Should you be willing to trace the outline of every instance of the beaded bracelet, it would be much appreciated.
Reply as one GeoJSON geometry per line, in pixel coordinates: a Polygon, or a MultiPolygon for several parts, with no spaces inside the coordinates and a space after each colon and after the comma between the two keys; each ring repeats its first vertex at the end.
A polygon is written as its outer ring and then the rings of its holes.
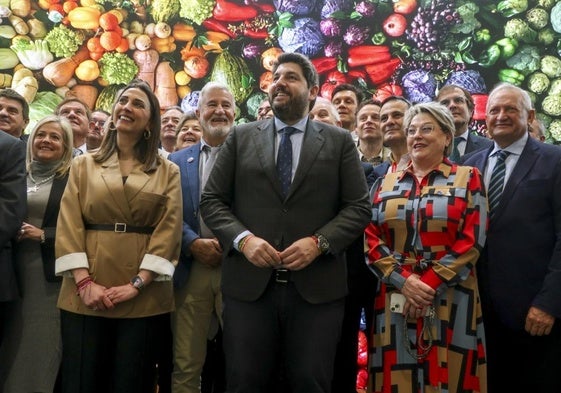
{"type": "Polygon", "coordinates": [[[88,276],[84,278],[77,283],[76,284],[76,293],[79,297],[80,292],[91,284],[93,283],[92,277],[88,276]]]}

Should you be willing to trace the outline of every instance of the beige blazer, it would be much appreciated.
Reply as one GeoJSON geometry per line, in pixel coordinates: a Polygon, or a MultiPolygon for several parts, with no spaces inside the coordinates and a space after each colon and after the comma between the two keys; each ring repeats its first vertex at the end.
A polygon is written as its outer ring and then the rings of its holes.
{"type": "Polygon", "coordinates": [[[148,172],[143,171],[141,165],[135,165],[124,185],[120,171],[118,159],[116,154],[104,163],[95,163],[92,155],[88,154],[74,158],[67,187],[62,198],[57,230],[55,250],[57,259],[55,273],[64,277],[58,301],[58,308],[81,314],[120,318],[141,317],[161,314],[174,310],[173,291],[171,278],[179,256],[182,228],[182,200],[179,169],[175,164],[163,159],[155,169],[148,172]],[[155,272],[159,276],[134,299],[118,305],[111,311],[94,311],[85,307],[76,293],[75,282],[70,271],[76,268],[87,268],[95,282],[108,287],[126,284],[141,268],[155,272]],[[156,228],[152,234],[120,233],[109,231],[85,230],[85,223],[94,224],[106,224],[123,223],[134,226],[148,226],[156,228]]]}

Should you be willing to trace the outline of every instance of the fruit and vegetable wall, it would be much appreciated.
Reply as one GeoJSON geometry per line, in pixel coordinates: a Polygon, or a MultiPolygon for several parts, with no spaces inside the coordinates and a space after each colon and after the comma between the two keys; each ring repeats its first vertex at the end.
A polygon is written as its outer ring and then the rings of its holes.
{"type": "Polygon", "coordinates": [[[447,83],[459,84],[471,92],[476,102],[474,125],[484,133],[484,108],[488,91],[500,81],[516,84],[530,92],[538,115],[547,127],[548,142],[561,142],[561,0],[555,0],[176,0],[0,0],[0,87],[12,87],[26,97],[31,106],[31,125],[54,108],[66,94],[76,94],[94,108],[110,109],[117,90],[137,76],[152,85],[163,107],[180,104],[185,110],[193,106],[204,83],[210,80],[225,82],[231,89],[239,106],[237,122],[251,121],[271,82],[271,64],[280,52],[299,52],[310,57],[320,73],[321,95],[329,98],[334,87],[342,82],[353,83],[378,100],[393,94],[403,95],[415,102],[432,100],[439,87],[447,83]]]}

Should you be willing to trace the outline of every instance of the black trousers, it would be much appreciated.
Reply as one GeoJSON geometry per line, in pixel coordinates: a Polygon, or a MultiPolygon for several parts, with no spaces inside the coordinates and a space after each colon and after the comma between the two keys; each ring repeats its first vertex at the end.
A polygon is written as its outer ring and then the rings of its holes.
{"type": "Polygon", "coordinates": [[[284,376],[290,392],[297,393],[331,393],[331,384],[336,346],[339,339],[344,307],[344,299],[322,304],[310,304],[303,299],[291,282],[284,284],[272,281],[260,298],[252,302],[242,301],[223,295],[224,312],[224,348],[226,363],[227,393],[265,393],[276,391],[279,375],[279,368],[282,364],[284,376]]]}
{"type": "Polygon", "coordinates": [[[61,311],[61,320],[63,348],[62,373],[62,393],[128,393],[132,392],[143,393],[154,393],[156,384],[156,366],[158,349],[162,344],[163,331],[169,328],[169,314],[139,318],[107,318],[87,316],[61,311]]]}

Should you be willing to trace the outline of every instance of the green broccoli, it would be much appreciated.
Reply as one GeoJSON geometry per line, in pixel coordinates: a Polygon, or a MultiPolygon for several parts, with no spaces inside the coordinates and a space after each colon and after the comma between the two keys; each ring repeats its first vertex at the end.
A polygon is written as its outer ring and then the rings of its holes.
{"type": "Polygon", "coordinates": [[[100,74],[102,78],[110,84],[127,84],[134,79],[139,70],[135,62],[125,54],[113,52],[106,52],[98,62],[100,65],[100,74]]]}
{"type": "Polygon", "coordinates": [[[152,0],[150,7],[150,14],[153,18],[155,23],[162,22],[167,22],[179,12],[180,8],[180,0],[152,0]]]}
{"type": "Polygon", "coordinates": [[[547,95],[542,102],[542,108],[543,112],[549,115],[554,116],[561,116],[561,95],[547,95]]]}
{"type": "Polygon", "coordinates": [[[548,128],[547,129],[547,133],[552,140],[556,142],[561,142],[561,120],[559,119],[555,119],[550,123],[548,128]]]}
{"type": "Polygon", "coordinates": [[[53,54],[49,51],[47,43],[42,40],[31,41],[31,40],[24,38],[15,39],[10,47],[17,56],[19,60],[23,65],[31,70],[39,70],[43,68],[54,60],[53,54]]]}
{"type": "Polygon", "coordinates": [[[550,81],[547,75],[541,72],[536,72],[532,74],[527,78],[527,85],[529,90],[534,93],[538,94],[542,94],[546,92],[550,85],[550,81]]]}
{"type": "Polygon", "coordinates": [[[526,19],[529,24],[532,28],[536,30],[540,30],[547,26],[549,19],[549,13],[543,8],[539,7],[535,7],[527,11],[526,15],[526,19]]]}
{"type": "Polygon", "coordinates": [[[538,47],[526,44],[521,46],[513,56],[506,60],[506,63],[509,67],[519,71],[525,75],[528,75],[536,71],[540,68],[540,64],[541,56],[538,47]]]}
{"type": "Polygon", "coordinates": [[[551,55],[546,55],[541,58],[540,67],[541,71],[549,77],[552,78],[556,78],[561,76],[561,59],[551,55]]]}
{"type": "Polygon", "coordinates": [[[180,0],[180,9],[179,13],[181,17],[186,18],[199,25],[206,19],[212,16],[212,12],[216,3],[216,0],[180,0]]]}
{"type": "Polygon", "coordinates": [[[61,24],[56,26],[46,35],[45,39],[48,44],[50,51],[53,52],[56,57],[70,57],[76,53],[76,52],[83,43],[85,38],[83,34],[74,30],[72,30],[61,24]]]}
{"type": "Polygon", "coordinates": [[[532,43],[536,42],[537,38],[537,32],[531,28],[527,22],[518,18],[514,18],[507,21],[504,29],[504,33],[505,37],[512,38],[516,40],[521,41],[528,43],[532,43]]]}
{"type": "Polygon", "coordinates": [[[528,9],[528,0],[502,0],[497,5],[497,9],[503,16],[508,17],[524,12],[528,9]]]}

